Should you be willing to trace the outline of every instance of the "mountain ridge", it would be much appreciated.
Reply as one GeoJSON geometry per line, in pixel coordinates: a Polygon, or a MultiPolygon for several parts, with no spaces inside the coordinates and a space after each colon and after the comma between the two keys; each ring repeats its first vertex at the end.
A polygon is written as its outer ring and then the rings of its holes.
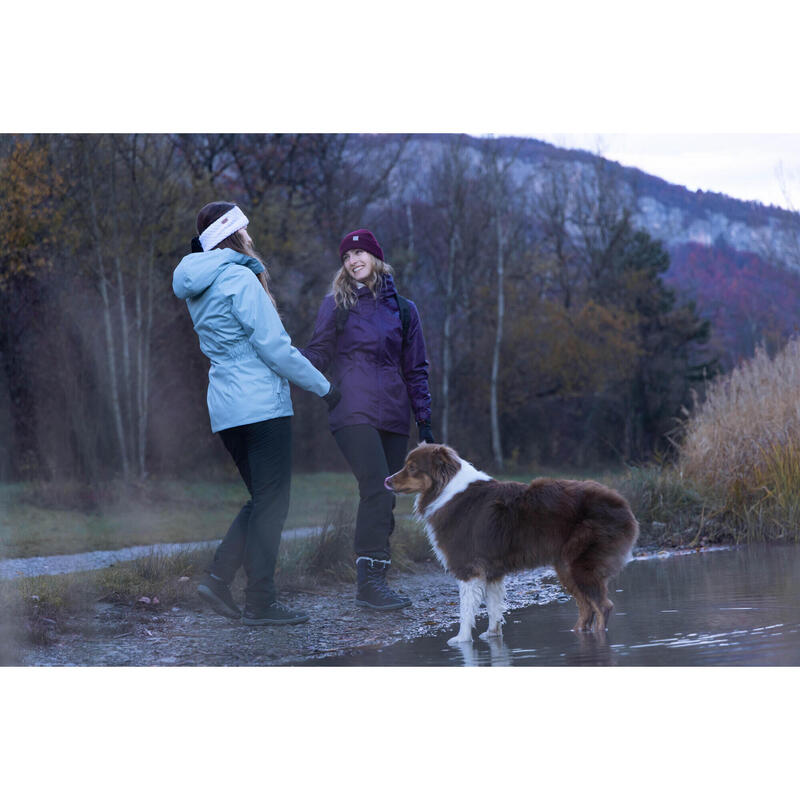
{"type": "MultiPolygon", "coordinates": [[[[704,190],[691,190],[685,186],[648,173],[637,167],[624,165],[600,154],[577,148],[565,148],[530,137],[478,137],[466,134],[435,133],[431,134],[409,134],[410,156],[417,159],[424,154],[428,163],[435,161],[436,152],[458,136],[477,153],[485,142],[493,140],[505,155],[513,155],[520,163],[516,169],[522,178],[532,176],[547,162],[582,168],[594,168],[600,161],[610,170],[610,174],[626,187],[635,210],[633,222],[670,247],[693,242],[710,246],[719,240],[739,251],[754,252],[762,256],[766,253],[790,269],[800,271],[797,255],[800,250],[800,213],[776,206],[732,197],[724,193],[704,190]]],[[[400,134],[366,134],[386,140],[396,140],[400,134]]]]}

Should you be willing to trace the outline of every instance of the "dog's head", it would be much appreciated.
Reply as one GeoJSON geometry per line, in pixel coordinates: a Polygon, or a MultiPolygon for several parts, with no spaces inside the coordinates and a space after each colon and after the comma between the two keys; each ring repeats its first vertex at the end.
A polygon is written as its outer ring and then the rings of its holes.
{"type": "Polygon", "coordinates": [[[444,487],[459,470],[461,463],[457,453],[450,447],[440,444],[422,444],[407,454],[404,466],[400,471],[386,478],[385,483],[386,488],[396,493],[413,493],[438,495],[444,487]]]}

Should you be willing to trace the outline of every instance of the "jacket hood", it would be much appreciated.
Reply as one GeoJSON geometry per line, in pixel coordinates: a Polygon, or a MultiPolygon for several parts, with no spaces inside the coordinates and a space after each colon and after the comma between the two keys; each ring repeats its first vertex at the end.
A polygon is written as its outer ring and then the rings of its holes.
{"type": "MultiPolygon", "coordinates": [[[[396,291],[393,278],[390,274],[385,273],[382,278],[382,283],[380,288],[378,291],[377,296],[383,298],[394,295],[396,291]]],[[[371,294],[371,290],[366,285],[362,285],[357,291],[357,295],[364,296],[371,294]]]]}
{"type": "Polygon", "coordinates": [[[191,253],[183,258],[174,271],[172,285],[174,293],[179,299],[185,299],[199,295],[207,289],[232,262],[249,268],[257,275],[265,269],[258,260],[228,248],[222,248],[200,253],[191,253]]]}

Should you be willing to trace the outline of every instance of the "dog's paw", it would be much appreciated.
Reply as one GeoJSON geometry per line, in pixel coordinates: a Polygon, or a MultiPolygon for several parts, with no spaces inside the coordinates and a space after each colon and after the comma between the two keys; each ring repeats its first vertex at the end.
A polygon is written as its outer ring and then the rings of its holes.
{"type": "Polygon", "coordinates": [[[488,628],[484,633],[479,634],[479,638],[483,640],[498,638],[502,638],[502,628],[498,628],[494,630],[488,628]]]}
{"type": "Polygon", "coordinates": [[[450,638],[447,642],[448,645],[453,646],[457,646],[461,644],[467,644],[472,642],[471,634],[469,637],[463,637],[457,634],[457,636],[450,638]]]}

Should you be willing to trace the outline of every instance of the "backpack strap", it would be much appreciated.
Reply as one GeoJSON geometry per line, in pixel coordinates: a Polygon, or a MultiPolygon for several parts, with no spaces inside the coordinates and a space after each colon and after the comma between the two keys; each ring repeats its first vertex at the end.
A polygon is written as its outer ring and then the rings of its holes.
{"type": "Polygon", "coordinates": [[[399,310],[399,314],[401,322],[402,334],[401,357],[404,354],[411,314],[410,309],[410,305],[408,299],[395,292],[395,297],[397,301],[399,310]]]}

